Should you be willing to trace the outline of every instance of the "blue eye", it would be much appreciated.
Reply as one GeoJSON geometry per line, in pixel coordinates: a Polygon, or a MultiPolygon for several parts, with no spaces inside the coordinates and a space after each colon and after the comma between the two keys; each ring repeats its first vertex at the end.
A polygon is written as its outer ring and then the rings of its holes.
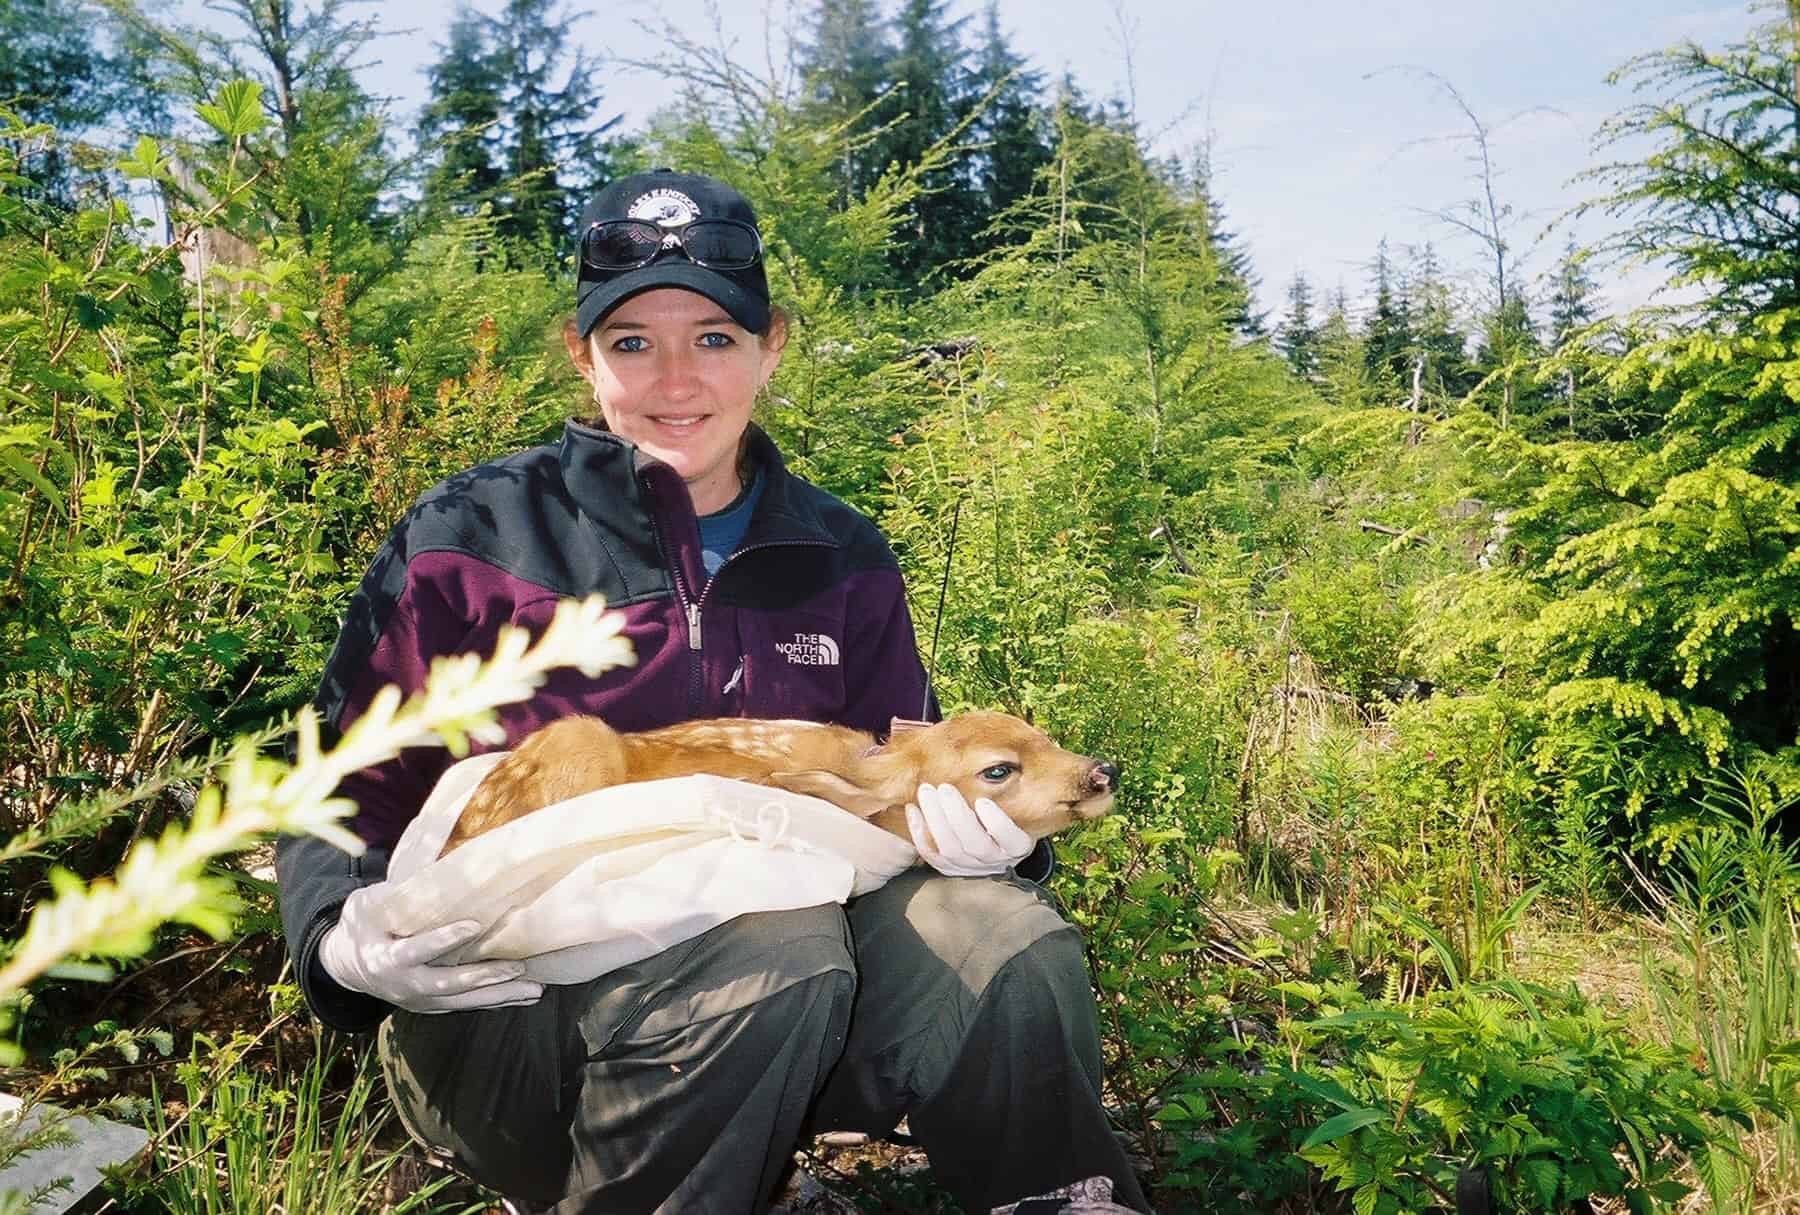
{"type": "Polygon", "coordinates": [[[629,353],[640,352],[648,348],[647,338],[637,335],[627,335],[614,342],[613,349],[618,352],[629,353]]]}
{"type": "Polygon", "coordinates": [[[712,348],[725,348],[736,344],[734,339],[728,334],[720,332],[708,332],[700,338],[702,345],[712,348]]]}

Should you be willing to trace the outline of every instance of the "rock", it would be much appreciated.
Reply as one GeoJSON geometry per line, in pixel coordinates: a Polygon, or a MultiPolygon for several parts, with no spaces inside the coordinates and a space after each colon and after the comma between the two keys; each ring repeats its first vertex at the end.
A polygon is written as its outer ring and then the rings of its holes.
{"type": "Polygon", "coordinates": [[[102,1170],[130,1162],[150,1140],[145,1130],[90,1114],[71,1113],[49,1105],[26,1106],[19,1097],[0,1093],[0,1135],[10,1138],[43,1125],[46,1119],[56,1121],[73,1139],[72,1143],[41,1148],[17,1158],[0,1171],[0,1194],[11,1192],[27,1194],[65,1177],[71,1184],[26,1209],[32,1215],[56,1215],[74,1210],[100,1186],[102,1170]]]}

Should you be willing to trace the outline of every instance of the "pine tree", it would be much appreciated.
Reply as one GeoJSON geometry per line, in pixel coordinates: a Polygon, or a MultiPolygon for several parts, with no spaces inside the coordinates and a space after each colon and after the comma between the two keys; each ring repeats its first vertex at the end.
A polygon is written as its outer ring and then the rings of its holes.
{"type": "Polygon", "coordinates": [[[571,52],[570,28],[575,17],[563,9],[560,0],[509,0],[501,14],[489,24],[494,53],[504,75],[504,128],[501,166],[507,177],[501,189],[500,232],[552,259],[561,255],[588,192],[615,173],[614,159],[622,150],[607,138],[622,118],[600,119],[602,91],[595,78],[599,67],[578,47],[571,52]]]}
{"type": "Polygon", "coordinates": [[[1595,299],[1596,285],[1586,266],[1586,260],[1571,236],[1556,270],[1550,303],[1549,323],[1552,347],[1560,347],[1572,333],[1592,323],[1597,317],[1595,299]]]}
{"type": "Polygon", "coordinates": [[[1206,214],[1206,236],[1219,264],[1219,285],[1226,299],[1224,318],[1228,326],[1239,335],[1252,340],[1266,336],[1266,317],[1256,306],[1256,293],[1261,281],[1254,270],[1248,250],[1240,244],[1238,234],[1227,227],[1224,210],[1215,189],[1210,143],[1197,149],[1189,176],[1190,188],[1206,214]]]}
{"type": "Polygon", "coordinates": [[[1467,357],[1467,338],[1459,327],[1454,297],[1430,242],[1415,252],[1410,265],[1404,296],[1412,328],[1413,342],[1408,349],[1403,389],[1410,408],[1425,408],[1427,400],[1438,402],[1464,395],[1474,384],[1467,357]]]}
{"type": "Polygon", "coordinates": [[[418,125],[418,144],[432,160],[423,193],[428,207],[468,215],[495,198],[503,176],[498,154],[504,110],[505,67],[489,40],[487,19],[465,6],[459,8],[448,29],[448,44],[438,44],[439,58],[428,70],[428,98],[418,125]]]}
{"type": "Polygon", "coordinates": [[[1341,284],[1332,295],[1326,317],[1318,332],[1318,379],[1322,393],[1332,404],[1348,409],[1363,409],[1389,393],[1385,383],[1378,386],[1369,371],[1365,339],[1356,332],[1346,291],[1341,284]]]}
{"type": "MultiPolygon", "coordinates": [[[[1556,270],[1550,302],[1550,347],[1561,351],[1572,337],[1593,323],[1597,315],[1595,300],[1596,285],[1587,270],[1585,260],[1571,236],[1556,270]]],[[[1575,359],[1570,359],[1557,377],[1553,390],[1560,404],[1559,413],[1570,433],[1578,433],[1581,416],[1594,392],[1583,384],[1575,359]]]]}
{"type": "MultiPolygon", "coordinates": [[[[905,0],[895,22],[895,50],[887,72],[894,85],[894,102],[901,112],[877,143],[884,162],[905,168],[923,164],[936,146],[951,138],[970,116],[975,102],[967,51],[960,39],[967,18],[947,18],[948,0],[905,0]]],[[[894,248],[892,261],[902,284],[920,285],[931,272],[969,257],[975,250],[975,236],[986,226],[987,215],[974,181],[970,154],[964,151],[926,170],[923,190],[910,205],[905,239],[894,248]]],[[[966,130],[959,141],[966,147],[970,140],[966,130]]]]}
{"type": "MultiPolygon", "coordinates": [[[[873,0],[820,0],[810,19],[810,38],[800,47],[800,71],[802,79],[802,115],[809,121],[825,128],[857,122],[863,131],[873,131],[894,114],[892,98],[884,98],[889,80],[887,73],[894,54],[887,28],[873,0]]],[[[885,167],[882,147],[874,137],[844,141],[839,173],[840,207],[864,196],[885,167]]]]}
{"type": "Polygon", "coordinates": [[[1800,565],[1792,558],[1800,517],[1800,442],[1790,385],[1800,373],[1800,220],[1795,213],[1794,115],[1800,104],[1796,49],[1800,4],[1786,18],[1719,53],[1690,44],[1636,61],[1623,73],[1646,100],[1608,125],[1633,154],[1599,175],[1612,189],[1598,205],[1628,221],[1610,246],[1673,265],[1676,279],[1705,287],[1696,319],[1647,314],[1617,329],[1632,345],[1623,351],[1583,350],[1610,387],[1646,397],[1659,408],[1658,429],[1622,443],[1576,438],[1538,446],[1509,435],[1500,445],[1530,464],[1539,480],[1509,523],[1522,558],[1491,581],[1469,584],[1464,615],[1447,618],[1464,651],[1485,646],[1487,664],[1533,682],[1527,699],[1542,706],[1532,761],[1565,788],[1595,790],[1651,836],[1688,830],[1697,793],[1724,768],[1772,790],[1800,784],[1800,565]]]}
{"type": "Polygon", "coordinates": [[[973,130],[983,147],[975,161],[974,178],[982,212],[991,220],[1031,193],[1038,173],[1054,159],[1048,116],[1042,103],[1043,75],[1013,51],[1000,25],[996,0],[990,0],[984,14],[984,33],[970,90],[978,97],[993,97],[973,130]]]}
{"type": "Polygon", "coordinates": [[[129,30],[109,20],[103,8],[86,0],[13,0],[0,6],[0,102],[29,123],[44,123],[56,129],[60,139],[16,148],[19,168],[45,198],[64,206],[73,205],[81,180],[94,178],[111,159],[94,155],[83,168],[72,160],[70,142],[106,124],[139,132],[161,128],[167,119],[159,91],[145,72],[145,57],[132,51],[129,30]]]}
{"type": "MultiPolygon", "coordinates": [[[[220,0],[211,7],[238,20],[244,29],[234,35],[215,30],[161,31],[139,13],[131,18],[163,47],[173,86],[209,103],[228,82],[245,77],[261,85],[261,102],[273,125],[256,139],[255,153],[263,165],[250,194],[257,204],[245,212],[262,230],[236,233],[251,240],[270,234],[295,234],[307,252],[352,280],[347,293],[354,300],[395,263],[403,252],[404,236],[383,204],[405,172],[387,142],[388,119],[385,103],[369,94],[356,79],[357,58],[377,35],[374,20],[349,17],[349,0],[220,0]]],[[[213,202],[230,150],[216,145],[202,157],[212,163],[194,166],[203,207],[213,202]]]]}
{"type": "Polygon", "coordinates": [[[1304,273],[1297,272],[1287,292],[1288,310],[1276,334],[1275,343],[1295,373],[1310,379],[1319,368],[1319,332],[1312,319],[1312,288],[1304,273]]]}
{"type": "Polygon", "coordinates": [[[1759,309],[1788,307],[1800,302],[1800,171],[1795,148],[1796,42],[1800,35],[1800,6],[1789,0],[1786,15],[1739,44],[1717,53],[1690,42],[1670,50],[1639,57],[1612,74],[1612,80],[1630,79],[1639,90],[1670,97],[1636,105],[1609,121],[1601,130],[1601,143],[1628,145],[1629,153],[1593,171],[1588,178],[1609,188],[1609,194],[1588,207],[1633,220],[1599,245],[1599,251],[1674,266],[1674,284],[1702,283],[1708,288],[1700,305],[1714,316],[1738,318],[1759,309]],[[1659,142],[1662,155],[1647,165],[1637,145],[1646,138],[1659,142]]]}
{"type": "Polygon", "coordinates": [[[1413,329],[1411,304],[1405,295],[1396,291],[1393,268],[1385,236],[1379,243],[1374,265],[1373,304],[1362,335],[1367,369],[1373,381],[1384,394],[1410,401],[1412,372],[1419,341],[1413,329]]]}
{"type": "Polygon", "coordinates": [[[1520,292],[1512,292],[1501,306],[1484,318],[1474,369],[1489,383],[1488,395],[1503,431],[1516,422],[1533,418],[1541,412],[1546,398],[1533,376],[1535,362],[1543,355],[1543,346],[1527,301],[1520,292]]]}

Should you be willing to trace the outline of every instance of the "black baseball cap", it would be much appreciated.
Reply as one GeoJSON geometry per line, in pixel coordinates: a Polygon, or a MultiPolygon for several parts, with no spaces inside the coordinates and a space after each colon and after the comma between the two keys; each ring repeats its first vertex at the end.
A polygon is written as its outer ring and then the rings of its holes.
{"type": "MultiPolygon", "coordinates": [[[[631,296],[657,287],[676,287],[693,291],[721,305],[732,318],[752,333],[765,333],[771,320],[770,297],[763,260],[742,269],[721,269],[693,264],[679,249],[671,249],[647,265],[625,270],[605,270],[590,265],[577,253],[576,326],[584,338],[604,316],[631,296]]],[[[755,213],[747,199],[726,184],[709,177],[662,168],[621,178],[603,187],[583,209],[577,241],[596,223],[640,218],[674,230],[696,219],[731,219],[756,227],[755,213]]]]}

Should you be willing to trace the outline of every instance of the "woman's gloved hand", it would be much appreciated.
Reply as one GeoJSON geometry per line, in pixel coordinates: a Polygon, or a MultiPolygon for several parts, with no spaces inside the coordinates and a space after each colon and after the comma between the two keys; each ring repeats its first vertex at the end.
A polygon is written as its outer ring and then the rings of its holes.
{"type": "Polygon", "coordinates": [[[912,840],[921,857],[938,872],[952,876],[978,876],[1004,873],[1033,851],[1035,841],[1009,818],[993,801],[980,797],[972,807],[953,784],[925,785],[919,787],[917,803],[906,806],[907,821],[912,840]]]}
{"type": "Polygon", "coordinates": [[[317,959],[328,975],[340,985],[417,1013],[441,1013],[533,1003],[542,995],[542,983],[519,978],[524,968],[518,961],[490,961],[459,965],[435,965],[431,963],[477,936],[482,928],[477,921],[460,921],[408,937],[391,936],[380,923],[372,887],[354,891],[345,902],[338,922],[323,936],[317,959]]]}

